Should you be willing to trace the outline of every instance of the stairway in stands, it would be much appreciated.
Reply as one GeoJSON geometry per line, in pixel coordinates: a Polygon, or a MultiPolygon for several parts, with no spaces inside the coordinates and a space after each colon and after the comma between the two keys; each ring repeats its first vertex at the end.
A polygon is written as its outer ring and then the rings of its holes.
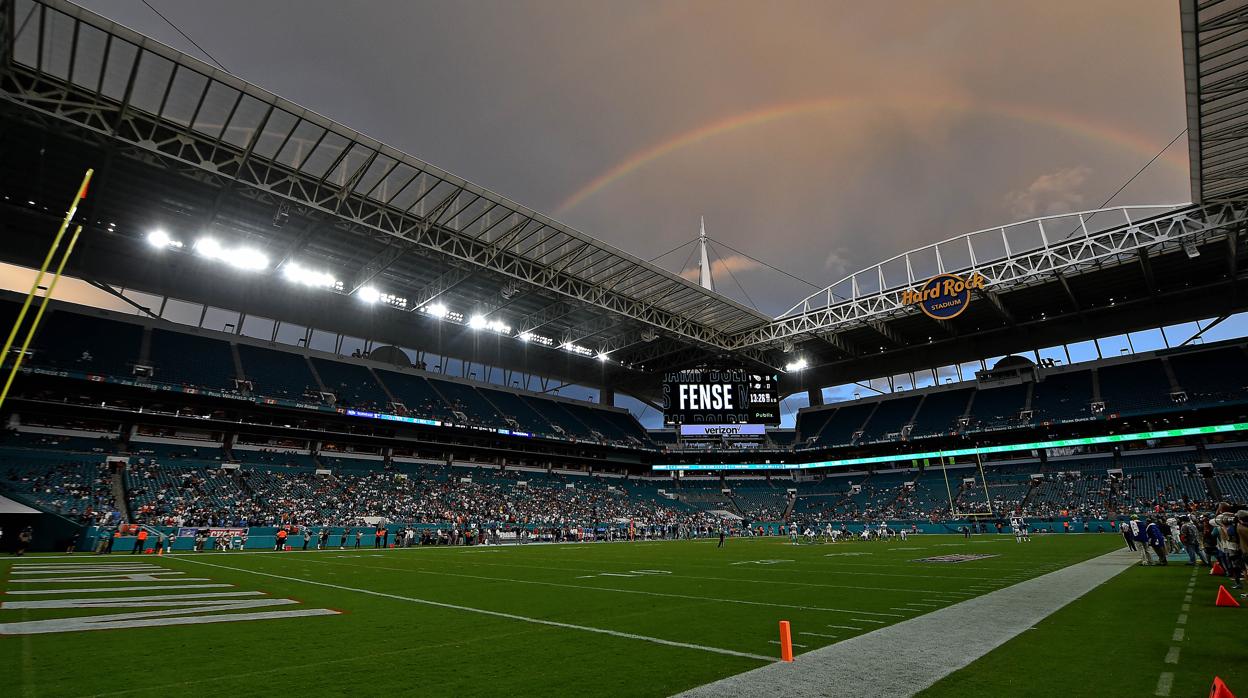
{"type": "Polygon", "coordinates": [[[131,522],[125,483],[124,467],[113,467],[111,477],[111,492],[114,498],[117,509],[123,522],[131,522]]]}

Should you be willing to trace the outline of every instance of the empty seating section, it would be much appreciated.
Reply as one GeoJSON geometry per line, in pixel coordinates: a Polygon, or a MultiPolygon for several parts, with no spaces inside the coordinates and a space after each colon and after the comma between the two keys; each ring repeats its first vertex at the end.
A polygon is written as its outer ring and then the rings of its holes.
{"type": "Polygon", "coordinates": [[[322,452],[317,455],[316,459],[322,467],[328,468],[338,471],[368,472],[372,470],[383,469],[384,459],[363,458],[334,452],[322,452]]]}
{"type": "Polygon", "coordinates": [[[30,453],[55,452],[71,452],[101,454],[111,454],[117,452],[116,434],[102,434],[98,436],[76,436],[27,432],[4,432],[0,440],[0,448],[13,448],[38,449],[30,453]]]}
{"type": "Polygon", "coordinates": [[[796,433],[791,430],[775,430],[767,432],[768,437],[773,445],[780,448],[789,448],[794,445],[796,433]]]}
{"type": "Polygon", "coordinates": [[[240,343],[237,347],[244,374],[253,384],[253,390],[258,394],[270,397],[280,397],[295,400],[301,399],[307,391],[318,392],[319,388],[304,356],[240,343]]]}
{"type": "Polygon", "coordinates": [[[817,436],[826,425],[834,413],[836,409],[825,409],[816,411],[799,412],[797,419],[797,437],[799,445],[807,444],[812,438],[817,436]]]}
{"type": "Polygon", "coordinates": [[[541,414],[554,426],[559,427],[565,436],[587,439],[593,439],[593,433],[571,413],[564,409],[560,403],[552,401],[539,399],[528,396],[521,396],[527,403],[541,414]]]}
{"type": "Polygon", "coordinates": [[[1092,372],[1087,370],[1064,373],[1055,373],[1034,384],[1031,408],[1034,420],[1038,422],[1048,421],[1055,422],[1090,418],[1092,414],[1090,407],[1093,397],[1092,372]]]}
{"type": "Polygon", "coordinates": [[[130,462],[159,463],[176,461],[185,464],[217,464],[226,461],[225,452],[221,447],[214,444],[170,444],[132,440],[129,445],[130,462]]]}
{"type": "Polygon", "coordinates": [[[1007,386],[977,390],[969,413],[968,429],[989,429],[1004,428],[1019,425],[1021,421],[1020,414],[1024,406],[1029,384],[1018,384],[1007,386]]]}
{"type": "Polygon", "coordinates": [[[611,442],[624,443],[630,442],[630,436],[620,429],[613,423],[605,418],[606,411],[578,405],[565,403],[561,405],[580,421],[604,439],[611,442]]]}
{"type": "Polygon", "coordinates": [[[1159,359],[1117,364],[1097,369],[1101,399],[1105,404],[1105,412],[1123,414],[1136,413],[1173,405],[1170,395],[1171,387],[1162,363],[1159,359]]]}
{"type": "Polygon", "coordinates": [[[914,425],[910,435],[910,439],[944,435],[948,434],[957,428],[957,420],[965,414],[973,389],[965,388],[927,394],[924,399],[914,420],[914,425]]]}
{"type": "Polygon", "coordinates": [[[366,366],[313,357],[311,361],[325,388],[334,393],[337,399],[337,404],[368,409],[382,409],[391,402],[384,389],[377,382],[370,370],[366,366]]]}
{"type": "Polygon", "coordinates": [[[846,445],[852,442],[855,433],[860,430],[878,403],[868,403],[864,404],[848,404],[837,409],[820,433],[815,445],[822,446],[831,446],[846,445]]]}
{"type": "Polygon", "coordinates": [[[1227,469],[1248,468],[1248,447],[1236,446],[1212,448],[1207,449],[1207,456],[1210,462],[1218,469],[1227,469]]]}
{"type": "Polygon", "coordinates": [[[1248,470],[1240,469],[1236,470],[1216,473],[1215,480],[1220,493],[1223,500],[1237,502],[1248,502],[1248,470]]]}
{"type": "Polygon", "coordinates": [[[863,435],[859,442],[866,443],[884,440],[899,440],[903,427],[909,424],[922,398],[921,396],[910,396],[891,399],[880,403],[878,408],[874,411],[863,430],[863,435]]]}
{"type": "Polygon", "coordinates": [[[520,430],[536,434],[547,435],[554,433],[549,422],[523,399],[519,395],[499,390],[481,389],[481,393],[493,404],[504,417],[514,420],[520,430]]]}
{"type": "Polygon", "coordinates": [[[1243,401],[1248,395],[1248,357],[1242,347],[1233,346],[1192,353],[1176,353],[1169,356],[1168,360],[1179,387],[1187,393],[1190,404],[1215,404],[1231,401],[1243,401]]]}
{"type": "Polygon", "coordinates": [[[149,361],[153,368],[153,379],[166,383],[183,384],[226,390],[233,390],[236,370],[231,349],[226,341],[154,328],[150,334],[149,361]]]}
{"type": "Polygon", "coordinates": [[[635,418],[629,413],[612,410],[597,410],[596,414],[601,418],[614,426],[627,437],[648,445],[648,438],[645,430],[635,418]]]}
{"type": "Polygon", "coordinates": [[[447,404],[423,377],[410,374],[378,369],[376,373],[397,401],[403,404],[405,408],[414,414],[434,419],[453,421],[457,418],[451,413],[447,404]]]}
{"type": "Polygon", "coordinates": [[[117,376],[131,376],[134,363],[139,359],[143,328],[139,326],[86,315],[81,315],[55,310],[43,319],[32,345],[33,353],[31,363],[35,365],[117,376]]]}
{"type": "Polygon", "coordinates": [[[732,487],[732,498],[736,506],[737,512],[749,520],[776,521],[781,520],[788,506],[788,496],[787,489],[769,484],[753,484],[732,487]]]}
{"type": "Polygon", "coordinates": [[[463,413],[473,425],[498,428],[507,428],[508,426],[495,407],[471,386],[444,380],[430,379],[429,383],[445,400],[452,410],[463,413]]]}
{"type": "Polygon", "coordinates": [[[254,450],[239,448],[235,448],[232,452],[236,460],[244,464],[259,465],[296,467],[311,469],[315,467],[316,463],[312,456],[307,453],[266,450],[254,450]]]}

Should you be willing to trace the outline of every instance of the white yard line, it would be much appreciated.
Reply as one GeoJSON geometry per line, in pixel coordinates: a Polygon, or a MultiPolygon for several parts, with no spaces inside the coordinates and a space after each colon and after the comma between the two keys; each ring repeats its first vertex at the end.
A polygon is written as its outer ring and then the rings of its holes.
{"type": "Polygon", "coordinates": [[[1163,672],[1160,676],[1154,695],[1159,696],[1170,696],[1175,674],[1171,672],[1163,672]]]}
{"type": "Polygon", "coordinates": [[[774,662],[776,658],[756,654],[691,643],[686,643],[648,636],[600,628],[554,621],[442,602],[319,581],[234,567],[197,560],[181,558],[184,562],[300,583],[358,593],[412,603],[472,613],[516,621],[580,631],[687,649],[752,659],[767,662],[774,662]]]}

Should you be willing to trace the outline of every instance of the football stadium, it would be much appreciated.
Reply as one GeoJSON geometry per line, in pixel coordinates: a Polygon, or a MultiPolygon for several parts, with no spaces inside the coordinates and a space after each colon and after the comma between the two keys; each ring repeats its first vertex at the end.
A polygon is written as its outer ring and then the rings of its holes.
{"type": "Polygon", "coordinates": [[[328,695],[915,696],[1248,696],[1248,617],[1243,552],[1248,544],[1248,258],[1248,106],[1248,0],[1184,0],[1149,3],[916,3],[892,8],[792,3],[584,3],[198,4],[0,0],[0,551],[0,668],[11,696],[328,695]],[[783,52],[827,58],[825,68],[861,94],[811,92],[795,57],[715,112],[684,119],[674,106],[714,99],[717,62],[745,73],[783,52]],[[485,188],[420,158],[460,164],[494,183],[485,188]],[[985,98],[979,88],[1036,94],[1034,103],[985,98]],[[972,75],[956,90],[944,60],[972,75]],[[575,105],[612,104],[578,121],[575,105]]]}

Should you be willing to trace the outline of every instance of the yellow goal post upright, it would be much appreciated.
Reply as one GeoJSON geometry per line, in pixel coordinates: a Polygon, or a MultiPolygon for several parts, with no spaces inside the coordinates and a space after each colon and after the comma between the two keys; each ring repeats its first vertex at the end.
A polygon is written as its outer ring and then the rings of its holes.
{"type": "MultiPolygon", "coordinates": [[[[19,312],[0,352],[0,366],[7,359],[19,331],[40,288],[43,280],[81,201],[85,198],[93,173],[93,169],[88,169],[68,209],[29,290],[25,297],[19,312]]],[[[81,232],[83,226],[79,225],[75,230],[60,260],[33,321],[28,329],[20,350],[14,359],[0,397],[0,407],[2,407],[48,304],[81,232]]]]}
{"type": "Polygon", "coordinates": [[[976,512],[960,512],[956,510],[956,502],[952,490],[947,470],[953,463],[947,461],[943,453],[939,456],[940,460],[941,471],[944,477],[949,503],[950,518],[967,518],[973,520],[977,518],[991,518],[996,515],[993,510],[986,477],[984,472],[982,459],[979,453],[975,454],[978,477],[983,488],[987,510],[976,512]]]}

